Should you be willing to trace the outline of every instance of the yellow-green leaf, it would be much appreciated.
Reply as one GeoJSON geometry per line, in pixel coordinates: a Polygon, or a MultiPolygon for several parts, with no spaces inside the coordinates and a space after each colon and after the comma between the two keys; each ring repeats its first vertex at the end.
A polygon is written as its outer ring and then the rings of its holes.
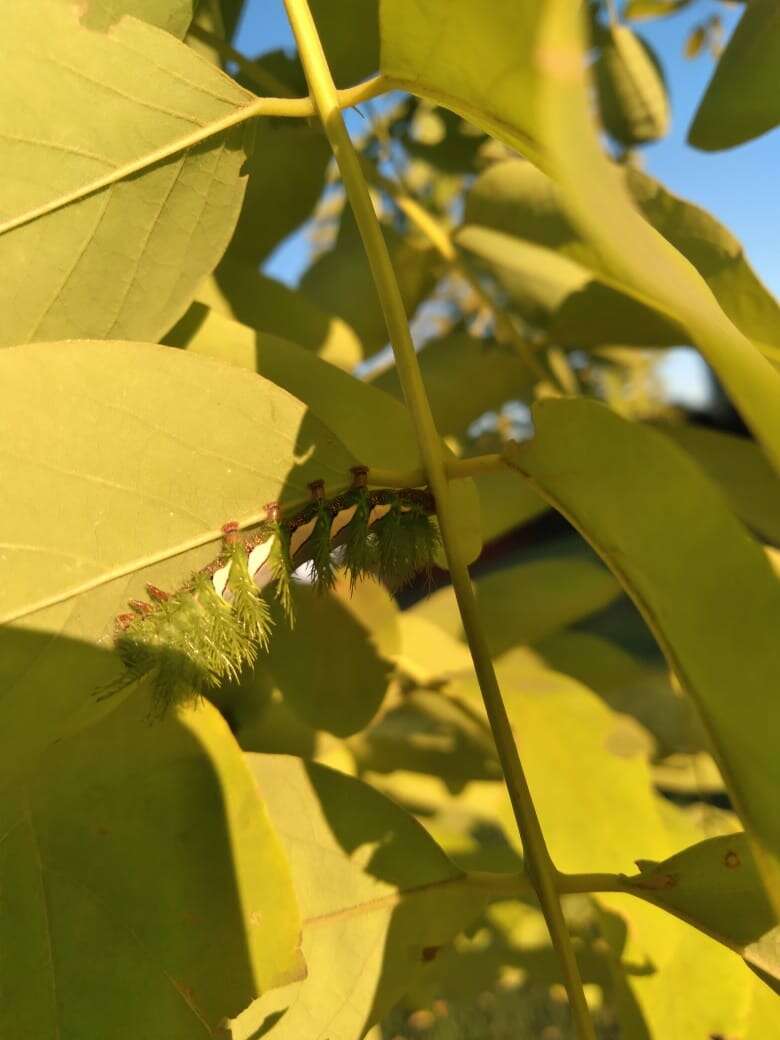
{"type": "Polygon", "coordinates": [[[79,5],[55,0],[9,5],[3,16],[4,76],[0,85],[0,261],[4,274],[0,298],[0,345],[69,338],[158,339],[187,307],[200,280],[213,268],[227,245],[240,209],[245,180],[243,169],[253,132],[251,124],[223,127],[251,103],[253,97],[167,32],[134,18],[122,18],[107,31],[91,29],[80,21],[79,5]]]}
{"type": "Polygon", "coordinates": [[[617,575],[642,612],[685,690],[693,697],[709,735],[718,764],[747,831],[770,899],[780,905],[780,827],[775,794],[780,782],[780,759],[776,753],[780,722],[780,703],[766,695],[778,682],[777,632],[780,621],[780,585],[764,553],[732,514],[720,492],[685,455],[660,434],[622,420],[602,405],[582,400],[548,401],[536,407],[536,438],[512,452],[509,459],[584,534],[617,575]]]}
{"type": "Polygon", "coordinates": [[[624,885],[636,895],[673,913],[742,955],[748,964],[768,984],[780,994],[780,925],[763,888],[745,834],[737,833],[707,839],[660,862],[639,861],[640,873],[626,878],[624,885]]]}
{"type": "Polygon", "coordinates": [[[116,655],[91,652],[95,644],[111,649],[114,617],[132,597],[143,596],[146,580],[168,590],[180,587],[194,571],[219,555],[221,525],[232,518],[245,525],[263,518],[263,504],[276,499],[295,507],[308,500],[308,482],[323,477],[329,486],[349,484],[349,468],[358,461],[299,400],[257,375],[157,345],[108,342],[71,342],[25,346],[0,351],[0,380],[7,398],[0,414],[0,487],[13,490],[0,511],[0,631],[0,708],[4,741],[0,780],[63,733],[96,718],[114,702],[97,703],[94,692],[120,672],[116,655]]]}
{"type": "Polygon", "coordinates": [[[264,997],[231,1024],[233,1040],[249,1040],[278,1018],[273,1034],[280,1040],[322,1037],[331,1040],[356,1040],[401,997],[441,947],[478,916],[492,893],[488,887],[478,885],[453,864],[411,815],[367,785],[323,767],[280,756],[247,755],[290,861],[295,889],[299,894],[303,919],[303,950],[309,973],[303,984],[264,997]]]}
{"type": "Polygon", "coordinates": [[[780,123],[780,100],[777,87],[777,71],[780,60],[780,8],[774,0],[753,0],[746,9],[720,60],[695,116],[689,132],[689,142],[696,147],[710,151],[733,147],[769,131],[780,123]]]}
{"type": "Polygon", "coordinates": [[[6,1037],[106,1037],[131,1032],[148,1040],[189,1040],[196,1036],[216,1035],[224,1018],[237,1014],[260,994],[300,977],[304,969],[299,947],[301,925],[289,865],[250,770],[223,720],[211,706],[174,713],[150,726],[143,697],[135,697],[97,726],[50,749],[29,775],[6,788],[0,798],[0,883],[14,898],[0,901],[0,945],[14,956],[3,956],[1,970],[0,1034],[6,1037]]]}

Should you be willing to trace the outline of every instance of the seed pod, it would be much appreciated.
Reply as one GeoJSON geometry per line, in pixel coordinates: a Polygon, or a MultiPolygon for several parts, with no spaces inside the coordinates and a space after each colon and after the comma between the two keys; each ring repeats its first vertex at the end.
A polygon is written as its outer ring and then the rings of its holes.
{"type": "Polygon", "coordinates": [[[595,65],[595,76],[603,124],[610,136],[626,147],[654,141],[664,136],[669,129],[669,106],[665,82],[658,62],[648,45],[627,26],[613,25],[605,33],[601,54],[595,65]]]}

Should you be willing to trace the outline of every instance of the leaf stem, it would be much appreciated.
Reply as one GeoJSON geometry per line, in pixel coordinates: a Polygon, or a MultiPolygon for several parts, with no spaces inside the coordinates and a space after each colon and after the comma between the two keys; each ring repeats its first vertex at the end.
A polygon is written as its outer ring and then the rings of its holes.
{"type": "Polygon", "coordinates": [[[469,287],[481,304],[492,313],[497,339],[501,342],[509,343],[537,378],[548,383],[550,377],[536,356],[531,346],[518,331],[510,317],[492,298],[464,261],[448,230],[398,183],[382,175],[364,158],[363,163],[371,182],[391,196],[400,210],[428,239],[442,258],[450,267],[469,287]]]}
{"type": "MultiPolygon", "coordinates": [[[[200,143],[243,123],[260,116],[300,117],[307,118],[316,114],[312,98],[275,98],[257,97],[252,101],[180,138],[175,139],[90,181],[24,212],[11,217],[0,225],[0,235],[4,234],[83,199],[113,184],[126,179],[195,146],[200,143]]],[[[347,108],[396,88],[393,81],[379,75],[353,87],[337,91],[338,105],[347,108]]]]}
{"type": "MultiPolygon", "coordinates": [[[[469,458],[445,460],[445,469],[449,479],[458,479],[501,470],[509,467],[502,454],[485,454],[469,458]]],[[[427,481],[426,471],[422,468],[404,472],[377,468],[370,468],[368,474],[368,483],[376,487],[399,488],[411,488],[423,486],[427,481]]]]}
{"type": "Polygon", "coordinates": [[[335,155],[364,245],[385,317],[400,380],[415,429],[428,483],[436,499],[439,524],[454,590],[521,837],[529,875],[541,905],[561,966],[573,1017],[580,1040],[597,1040],[584,995],[581,979],[556,888],[557,874],[546,845],[497,681],[450,502],[450,490],[441,439],[436,428],[417,359],[399,286],[359,160],[344,123],[337,93],[307,0],[284,0],[312,96],[335,155]]]}

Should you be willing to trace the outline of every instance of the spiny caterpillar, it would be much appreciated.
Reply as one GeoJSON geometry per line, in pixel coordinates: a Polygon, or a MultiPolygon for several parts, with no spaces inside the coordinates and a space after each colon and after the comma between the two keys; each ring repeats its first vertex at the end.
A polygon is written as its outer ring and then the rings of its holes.
{"type": "Polygon", "coordinates": [[[431,493],[420,489],[368,490],[367,467],[353,467],[353,486],[340,496],[327,501],[323,480],[310,483],[311,501],[299,514],[283,519],[278,502],[266,505],[266,521],[245,538],[234,521],[223,526],[223,549],[218,559],[192,576],[182,588],[173,594],[147,584],[148,601],[130,600],[131,612],[116,617],[115,647],[125,667],[124,674],[99,692],[101,700],[143,677],[150,676],[155,710],[161,713],[173,702],[202,694],[238,676],[244,666],[255,662],[259,650],[268,647],[271,624],[269,604],[263,593],[271,584],[289,622],[293,624],[292,574],[302,563],[310,562],[312,582],[321,592],[334,587],[337,566],[344,567],[352,588],[361,577],[373,577],[396,589],[421,571],[430,571],[439,539],[431,493]]]}

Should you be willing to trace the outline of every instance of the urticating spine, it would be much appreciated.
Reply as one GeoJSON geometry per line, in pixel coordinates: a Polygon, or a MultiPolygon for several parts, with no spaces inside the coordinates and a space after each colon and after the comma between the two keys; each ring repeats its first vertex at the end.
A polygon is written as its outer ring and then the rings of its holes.
{"type": "Polygon", "coordinates": [[[310,484],[311,502],[295,515],[284,518],[277,502],[266,506],[266,521],[244,537],[234,521],[223,526],[223,551],[215,561],[192,576],[175,594],[147,584],[148,601],[131,600],[130,611],[116,618],[115,646],[124,664],[124,675],[98,694],[103,698],[142,678],[149,677],[156,711],[163,712],[172,702],[197,697],[233,678],[256,660],[258,652],[267,648],[272,618],[266,592],[272,587],[290,624],[293,620],[292,574],[298,567],[309,561],[312,582],[321,592],[334,587],[338,565],[346,570],[352,589],[362,577],[372,577],[397,589],[419,572],[430,571],[439,538],[433,515],[436,507],[430,492],[419,489],[368,489],[366,467],[355,467],[351,489],[328,501],[322,480],[310,484]]]}

